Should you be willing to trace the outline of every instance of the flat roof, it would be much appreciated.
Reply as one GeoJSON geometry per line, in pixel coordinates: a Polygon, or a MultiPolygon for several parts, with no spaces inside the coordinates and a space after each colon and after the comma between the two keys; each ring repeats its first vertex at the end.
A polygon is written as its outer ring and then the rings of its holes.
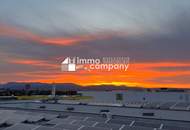
{"type": "MultiPolygon", "coordinates": [[[[0,108],[0,130],[154,130],[158,129],[169,130],[190,130],[190,121],[179,121],[160,119],[153,119],[137,117],[117,115],[113,115],[111,118],[107,117],[105,117],[101,114],[95,113],[87,113],[63,111],[59,111],[36,109],[30,109],[4,108],[0,108]]],[[[56,104],[51,104],[54,105],[54,109],[56,109],[56,104]]]]}
{"type": "Polygon", "coordinates": [[[112,119],[103,117],[100,115],[89,114],[77,113],[53,112],[49,112],[26,110],[5,110],[1,109],[0,112],[0,130],[65,130],[63,129],[70,130],[152,130],[156,129],[171,130],[180,130],[178,129],[189,130],[190,128],[190,123],[188,122],[173,121],[163,120],[157,120],[140,118],[126,117],[114,116],[112,119]]]}

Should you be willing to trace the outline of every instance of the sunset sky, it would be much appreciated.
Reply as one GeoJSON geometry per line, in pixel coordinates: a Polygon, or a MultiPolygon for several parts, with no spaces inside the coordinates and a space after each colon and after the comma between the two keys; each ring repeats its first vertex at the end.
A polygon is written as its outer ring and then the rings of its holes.
{"type": "Polygon", "coordinates": [[[82,85],[91,85],[108,84],[147,87],[163,87],[190,88],[190,0],[0,0],[0,83],[13,82],[39,82],[74,83],[82,85]],[[121,57],[126,56],[130,57],[130,64],[128,70],[124,72],[61,72],[61,62],[68,56],[91,57],[101,57],[105,56],[112,57],[121,57]]]}

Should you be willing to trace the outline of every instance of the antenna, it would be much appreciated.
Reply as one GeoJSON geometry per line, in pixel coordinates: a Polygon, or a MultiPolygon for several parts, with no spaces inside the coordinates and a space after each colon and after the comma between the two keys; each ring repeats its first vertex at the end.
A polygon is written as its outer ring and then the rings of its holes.
{"type": "Polygon", "coordinates": [[[56,87],[54,83],[52,83],[52,97],[55,98],[56,96],[56,87]]]}

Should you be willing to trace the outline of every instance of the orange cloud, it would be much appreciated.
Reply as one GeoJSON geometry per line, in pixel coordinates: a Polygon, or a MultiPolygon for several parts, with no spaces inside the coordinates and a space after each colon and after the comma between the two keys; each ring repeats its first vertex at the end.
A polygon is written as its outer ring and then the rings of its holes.
{"type": "MultiPolygon", "coordinates": [[[[39,82],[43,82],[50,83],[54,82],[63,83],[69,82],[78,84],[83,85],[93,85],[108,84],[121,85],[134,86],[144,87],[155,88],[160,87],[181,88],[190,88],[190,81],[184,81],[187,80],[182,78],[177,81],[176,82],[176,77],[180,76],[181,77],[190,75],[190,70],[188,71],[181,70],[177,71],[162,71],[151,69],[156,66],[159,67],[163,66],[164,67],[169,65],[172,66],[190,66],[190,64],[189,63],[185,63],[171,62],[170,63],[164,62],[159,62],[157,63],[134,63],[130,64],[130,66],[127,72],[121,72],[117,71],[111,72],[103,72],[97,71],[87,72],[83,71],[79,72],[61,72],[60,69],[48,72],[41,72],[25,73],[25,76],[31,77],[35,77],[36,74],[37,78],[32,80],[30,80],[26,79],[22,81],[39,82]]],[[[26,64],[30,63],[27,62],[26,64]]]]}
{"type": "Polygon", "coordinates": [[[24,30],[23,29],[12,26],[7,25],[5,24],[1,24],[0,22],[0,36],[3,36],[17,38],[19,39],[30,40],[44,44],[61,45],[72,45],[81,42],[85,41],[89,41],[97,39],[102,39],[110,37],[114,33],[105,34],[104,32],[96,34],[86,35],[79,35],[68,37],[60,37],[56,38],[52,37],[48,37],[40,36],[28,31],[24,30]]]}
{"type": "Polygon", "coordinates": [[[60,66],[53,64],[51,64],[46,61],[40,60],[33,60],[29,59],[31,60],[23,59],[12,59],[7,61],[10,63],[15,64],[20,64],[32,66],[37,66],[48,67],[57,68],[60,66]]]}
{"type": "Polygon", "coordinates": [[[1,24],[0,22],[0,36],[4,36],[17,38],[24,39],[36,40],[40,39],[40,37],[36,35],[33,34],[33,33],[26,31],[23,30],[15,27],[6,25],[7,24],[1,24]]]}

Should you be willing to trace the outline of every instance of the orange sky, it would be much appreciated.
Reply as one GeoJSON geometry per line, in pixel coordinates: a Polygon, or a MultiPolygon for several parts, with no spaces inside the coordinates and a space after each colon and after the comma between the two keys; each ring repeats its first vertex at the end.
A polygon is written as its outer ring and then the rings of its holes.
{"type": "MultiPolygon", "coordinates": [[[[61,72],[61,61],[57,61],[56,63],[51,63],[47,60],[36,60],[32,59],[20,58],[12,56],[13,57],[6,59],[5,57],[4,60],[8,63],[13,65],[28,67],[35,67],[35,70],[28,70],[17,72],[13,72],[10,74],[5,73],[0,75],[3,79],[2,82],[13,81],[14,77],[18,77],[19,79],[15,81],[26,82],[43,82],[50,83],[54,82],[59,83],[74,83],[82,85],[93,85],[104,84],[125,85],[129,86],[150,87],[152,88],[157,87],[165,87],[186,88],[190,88],[190,80],[189,82],[190,74],[190,70],[184,70],[183,67],[190,67],[190,62],[173,62],[175,61],[167,62],[144,62],[130,63],[127,71],[117,72],[101,72],[97,71],[89,72],[61,72]],[[174,69],[169,70],[173,67],[174,69]]],[[[112,33],[99,33],[96,35],[82,35],[71,37],[47,37],[39,36],[30,32],[17,28],[5,25],[0,24],[0,36],[6,36],[15,38],[23,40],[31,40],[36,41],[40,44],[49,44],[57,46],[57,45],[64,46],[69,46],[75,44],[79,44],[84,41],[96,40],[101,39],[105,39],[112,36],[112,33]]],[[[121,33],[126,34],[127,33],[121,33]]]]}
{"type": "Polygon", "coordinates": [[[23,72],[17,73],[14,75],[26,77],[25,78],[25,79],[19,81],[30,82],[43,82],[50,83],[54,82],[59,83],[74,83],[82,85],[94,85],[105,84],[124,85],[131,86],[150,87],[152,88],[159,87],[190,88],[190,84],[184,77],[184,81],[183,78],[184,76],[188,76],[190,75],[190,71],[184,70],[159,70],[159,68],[170,67],[190,67],[190,63],[167,62],[145,63],[130,63],[127,71],[115,71],[110,72],[94,71],[90,72],[86,71],[70,72],[61,72],[61,68],[60,70],[61,65],[57,64],[50,64],[43,61],[31,60],[30,61],[24,60],[13,60],[12,63],[25,65],[28,66],[40,66],[53,69],[50,71],[40,71],[40,70],[28,72],[23,72]],[[29,79],[35,77],[36,76],[36,80],[35,78],[31,80],[29,79]],[[175,78],[177,77],[182,77],[180,78],[175,78]]]}

